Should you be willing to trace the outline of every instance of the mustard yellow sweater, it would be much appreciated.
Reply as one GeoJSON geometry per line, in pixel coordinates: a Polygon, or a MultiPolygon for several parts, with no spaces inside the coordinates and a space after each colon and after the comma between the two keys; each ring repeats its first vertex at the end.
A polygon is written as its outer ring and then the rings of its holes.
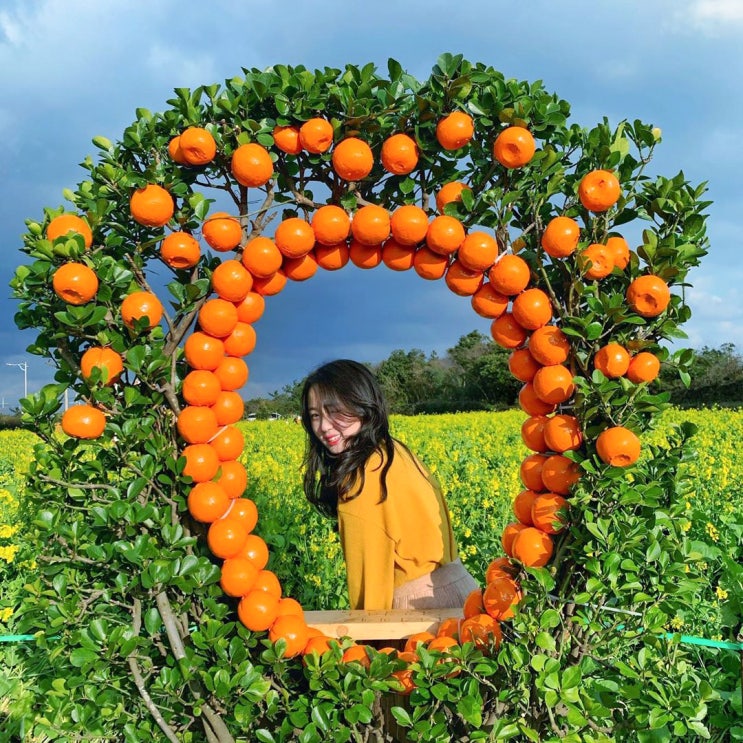
{"type": "Polygon", "coordinates": [[[409,581],[429,573],[458,557],[447,505],[438,487],[431,478],[421,472],[411,454],[396,442],[393,461],[386,478],[387,499],[380,503],[382,455],[375,453],[366,464],[364,489],[358,496],[338,503],[339,534],[346,565],[350,605],[352,609],[388,609],[392,607],[394,589],[409,581]]]}

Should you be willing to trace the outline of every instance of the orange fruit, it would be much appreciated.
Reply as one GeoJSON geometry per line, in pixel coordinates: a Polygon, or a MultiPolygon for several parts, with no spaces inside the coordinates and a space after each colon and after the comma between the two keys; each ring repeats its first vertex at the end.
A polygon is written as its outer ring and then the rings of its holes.
{"type": "Polygon", "coordinates": [[[281,588],[275,575],[269,571],[263,574],[269,559],[269,551],[266,542],[259,536],[255,534],[249,533],[243,547],[238,554],[239,556],[249,560],[255,565],[259,572],[260,581],[256,579],[256,588],[274,593],[277,597],[281,597],[281,588]]]}
{"type": "Polygon", "coordinates": [[[164,188],[156,184],[149,184],[144,187],[135,190],[130,197],[130,212],[133,219],[141,225],[151,227],[161,227],[168,223],[175,211],[175,205],[171,194],[164,188]]]}
{"type": "Polygon", "coordinates": [[[308,655],[315,653],[321,655],[332,650],[332,646],[331,643],[336,639],[323,635],[317,635],[310,638],[306,644],[302,654],[308,655]]]}
{"type": "Polygon", "coordinates": [[[250,354],[254,349],[256,344],[256,333],[252,326],[238,321],[230,334],[224,338],[224,349],[226,355],[240,357],[250,354]]]}
{"type": "Polygon", "coordinates": [[[287,282],[287,278],[282,269],[267,277],[256,277],[254,284],[254,290],[258,293],[264,296],[270,296],[278,294],[285,286],[287,282]]]}
{"type": "Polygon", "coordinates": [[[85,247],[88,248],[92,245],[93,238],[92,231],[87,221],[77,215],[69,213],[65,213],[53,218],[47,227],[45,233],[47,239],[53,242],[57,237],[67,236],[71,233],[76,234],[80,234],[83,238],[85,247]]]}
{"type": "Polygon", "coordinates": [[[578,191],[579,198],[584,207],[590,211],[597,212],[604,212],[617,202],[621,194],[621,186],[616,176],[610,170],[598,169],[587,173],[581,180],[578,191]]]}
{"type": "Polygon", "coordinates": [[[539,399],[552,405],[558,405],[568,400],[573,394],[576,389],[572,372],[562,364],[543,366],[536,372],[532,380],[534,392],[539,399]]]}
{"type": "Polygon", "coordinates": [[[561,329],[553,325],[546,325],[535,330],[529,338],[528,349],[535,361],[543,365],[560,364],[565,362],[569,357],[571,348],[569,339],[561,329]]]}
{"type": "Polygon", "coordinates": [[[509,302],[508,297],[500,293],[494,289],[491,283],[487,282],[482,284],[472,296],[471,303],[472,307],[477,314],[485,318],[494,319],[502,315],[507,309],[509,302]]]}
{"type": "Polygon", "coordinates": [[[624,376],[628,371],[630,363],[630,356],[628,352],[624,347],[617,343],[609,343],[599,349],[595,355],[593,361],[595,369],[599,370],[606,378],[616,378],[624,376]]]}
{"type": "Polygon", "coordinates": [[[391,237],[382,245],[382,261],[388,268],[398,271],[405,271],[411,269],[414,264],[414,259],[416,251],[415,246],[409,245],[402,245],[391,237]]]}
{"type": "Polygon", "coordinates": [[[224,516],[229,506],[230,501],[224,489],[214,482],[206,481],[195,484],[189,492],[187,501],[188,509],[192,517],[199,522],[210,523],[224,516]]]}
{"type": "Polygon", "coordinates": [[[234,391],[221,391],[215,402],[210,408],[215,414],[218,426],[223,426],[235,423],[242,418],[244,411],[244,402],[238,393],[234,391]]]}
{"type": "Polygon", "coordinates": [[[273,643],[283,640],[285,644],[285,649],[282,657],[287,658],[291,658],[300,655],[306,646],[308,638],[308,629],[303,618],[295,615],[290,614],[277,617],[271,626],[269,632],[269,640],[273,643]]]}
{"type": "Polygon", "coordinates": [[[612,466],[619,467],[629,467],[639,459],[641,451],[641,442],[635,433],[623,426],[613,426],[601,432],[596,441],[596,450],[602,461],[612,466]]]}
{"type": "Polygon", "coordinates": [[[498,621],[504,621],[510,619],[514,616],[514,607],[521,601],[521,592],[518,586],[511,577],[497,577],[487,585],[483,593],[483,603],[486,613],[498,621]]]}
{"type": "Polygon", "coordinates": [[[328,121],[319,117],[314,117],[305,122],[300,126],[299,133],[299,138],[303,148],[313,154],[319,154],[327,151],[331,146],[333,142],[334,132],[332,124],[328,121]]]}
{"type": "Polygon", "coordinates": [[[276,125],[272,132],[274,143],[278,149],[285,153],[294,155],[299,154],[302,150],[302,146],[299,133],[299,128],[295,126],[284,126],[276,125]]]}
{"type": "Polygon", "coordinates": [[[102,411],[88,404],[81,403],[70,406],[63,414],[61,420],[61,427],[65,434],[71,437],[81,439],[95,439],[100,437],[105,429],[106,417],[102,411]]]}
{"type": "Polygon", "coordinates": [[[656,356],[649,352],[640,352],[631,358],[626,374],[627,378],[635,384],[646,382],[650,382],[656,379],[660,370],[660,362],[656,356]]]}
{"type": "Polygon", "coordinates": [[[318,265],[314,255],[314,250],[298,258],[286,258],[283,265],[282,271],[287,279],[294,281],[305,281],[314,276],[317,271],[318,265]]]}
{"type": "Polygon", "coordinates": [[[215,436],[209,442],[215,450],[220,461],[227,461],[237,459],[241,454],[244,448],[244,437],[240,429],[233,425],[227,425],[215,436]]]}
{"type": "Polygon", "coordinates": [[[499,557],[491,561],[486,569],[485,578],[486,585],[493,581],[496,577],[506,577],[515,578],[519,572],[519,567],[513,563],[509,557],[499,557]]]}
{"type": "Polygon", "coordinates": [[[401,245],[417,245],[425,239],[428,229],[428,216],[422,208],[412,204],[399,206],[392,214],[390,221],[390,225],[392,237],[401,245]]]}
{"type": "Polygon", "coordinates": [[[610,274],[614,267],[613,253],[604,245],[599,243],[592,243],[580,252],[580,257],[579,264],[584,270],[584,278],[591,280],[598,280],[604,278],[610,274]]]}
{"type": "Polygon", "coordinates": [[[434,252],[424,245],[416,251],[414,256],[413,267],[416,273],[422,278],[428,280],[437,280],[442,278],[446,273],[449,263],[448,257],[434,252]]]}
{"type": "Polygon", "coordinates": [[[200,331],[196,331],[189,335],[184,344],[184,354],[187,362],[192,369],[205,370],[212,371],[216,369],[224,357],[225,353],[224,344],[222,340],[209,335],[200,331]]]}
{"type": "Polygon", "coordinates": [[[472,590],[465,599],[463,607],[463,615],[465,619],[483,612],[484,610],[482,599],[482,589],[478,587],[472,590]]]}
{"type": "Polygon", "coordinates": [[[217,146],[214,138],[210,132],[204,128],[192,126],[185,129],[180,135],[178,146],[180,156],[186,163],[196,166],[202,166],[212,161],[216,154],[217,146]]]}
{"type": "Polygon", "coordinates": [[[366,205],[357,210],[352,218],[351,227],[352,235],[357,241],[366,245],[378,245],[382,243],[389,237],[391,230],[391,220],[388,211],[379,205],[366,205]]]}
{"type": "Polygon", "coordinates": [[[549,450],[558,453],[577,449],[581,446],[583,439],[583,434],[579,420],[574,415],[562,414],[557,414],[548,419],[543,430],[545,442],[549,450]]]}
{"type": "Polygon", "coordinates": [[[343,180],[350,181],[358,181],[367,177],[373,168],[374,162],[374,156],[368,144],[357,137],[347,137],[339,142],[333,149],[331,160],[333,168],[338,176],[343,180]]]}
{"type": "Polygon", "coordinates": [[[513,557],[527,567],[544,567],[552,557],[554,546],[550,535],[543,531],[534,527],[527,527],[516,535],[512,545],[513,557]]]}
{"type": "Polygon", "coordinates": [[[483,284],[484,277],[482,271],[472,271],[466,267],[457,259],[452,262],[447,268],[445,276],[445,281],[449,289],[456,294],[460,296],[472,296],[483,284]]]}
{"type": "Polygon", "coordinates": [[[427,644],[427,650],[445,653],[449,651],[454,647],[459,645],[458,640],[453,637],[444,635],[435,637],[427,644]]]}
{"type": "Polygon", "coordinates": [[[267,149],[258,143],[248,143],[239,146],[233,153],[231,160],[231,171],[238,183],[246,187],[259,187],[264,185],[272,178],[274,171],[272,159],[267,149]]]}
{"type": "MultiPolygon", "coordinates": [[[[257,507],[254,501],[245,497],[240,497],[232,500],[225,516],[240,522],[244,527],[249,537],[258,522],[258,514],[257,507]]],[[[249,559],[252,559],[246,550],[248,546],[248,541],[246,540],[239,553],[249,559]]]]}
{"type": "Polygon", "coordinates": [[[512,313],[507,311],[502,314],[491,323],[491,335],[496,343],[504,348],[513,349],[523,345],[527,341],[528,334],[527,330],[515,320],[512,313]]]}
{"type": "Polygon", "coordinates": [[[238,554],[244,545],[248,535],[248,531],[240,521],[227,515],[211,523],[207,532],[207,543],[212,553],[217,557],[224,559],[232,558],[238,554]]]}
{"type": "Polygon", "coordinates": [[[498,254],[498,244],[494,237],[487,233],[480,231],[473,231],[466,235],[458,250],[457,259],[468,269],[472,271],[479,271],[483,272],[489,269],[495,261],[498,254]]]}
{"type": "MultiPolygon", "coordinates": [[[[221,390],[228,391],[236,390],[242,387],[248,380],[249,372],[247,365],[243,359],[236,357],[226,356],[219,364],[214,371],[214,375],[219,383],[221,390]]],[[[216,397],[211,404],[216,403],[216,397]]]]}
{"type": "Polygon", "coordinates": [[[626,294],[627,301],[635,312],[645,318],[655,317],[661,314],[667,307],[670,302],[671,294],[668,286],[664,280],[654,274],[647,274],[634,279],[631,283],[626,294]]]}
{"type": "Polygon", "coordinates": [[[494,158],[502,165],[507,168],[515,168],[522,167],[530,161],[536,152],[536,144],[533,136],[526,128],[519,126],[510,126],[499,133],[495,140],[493,147],[494,158]]]}
{"type": "Polygon", "coordinates": [[[474,123],[472,117],[468,114],[462,111],[454,111],[438,121],[436,129],[436,136],[437,140],[443,149],[450,151],[459,149],[469,143],[474,134],[474,123]]]}
{"type": "Polygon", "coordinates": [[[342,659],[342,663],[359,663],[365,667],[369,667],[370,663],[370,659],[367,650],[367,646],[364,644],[354,644],[349,647],[343,652],[342,659]]]}
{"type": "Polygon", "coordinates": [[[225,299],[217,298],[206,300],[202,306],[198,313],[198,322],[199,326],[204,333],[219,338],[225,338],[234,330],[238,322],[237,310],[234,303],[225,299]]]}
{"type": "Polygon", "coordinates": [[[630,261],[630,248],[625,238],[620,236],[612,236],[607,239],[606,246],[612,256],[613,260],[615,266],[622,270],[626,268],[630,261]]]}
{"type": "Polygon", "coordinates": [[[447,637],[453,639],[458,639],[460,621],[461,621],[460,617],[453,616],[445,619],[440,622],[436,631],[436,638],[447,637]]]}
{"type": "Polygon", "coordinates": [[[160,255],[164,263],[175,269],[181,270],[190,268],[197,264],[200,258],[201,254],[199,243],[191,234],[184,232],[173,232],[164,238],[160,246],[160,255]]]}
{"type": "Polygon", "coordinates": [[[283,220],[275,230],[274,241],[280,252],[288,258],[297,258],[306,255],[315,245],[315,234],[310,223],[298,217],[291,217],[283,220]]]}
{"type": "Polygon", "coordinates": [[[332,271],[338,270],[344,267],[350,261],[350,254],[348,246],[345,241],[330,245],[318,244],[315,248],[315,259],[318,265],[325,270],[332,271]]]}
{"type": "Polygon", "coordinates": [[[543,465],[541,473],[544,486],[549,491],[563,495],[568,495],[572,487],[580,478],[580,468],[578,464],[561,454],[554,454],[546,459],[543,465]]]}
{"type": "Polygon", "coordinates": [[[259,590],[252,590],[242,597],[238,605],[238,617],[245,627],[254,632],[261,632],[269,629],[276,619],[279,598],[272,594],[259,590]]]}
{"type": "Polygon", "coordinates": [[[426,245],[433,251],[442,255],[449,255],[457,251],[463,242],[466,236],[465,230],[463,225],[457,218],[446,215],[439,215],[430,222],[426,234],[426,245]]]}
{"type": "Polygon", "coordinates": [[[471,191],[470,187],[466,184],[460,181],[453,181],[443,185],[436,195],[436,205],[439,213],[443,213],[445,205],[449,203],[461,202],[462,198],[462,192],[465,190],[471,191]]]}
{"type": "Polygon", "coordinates": [[[259,571],[249,560],[239,557],[226,558],[221,566],[220,585],[225,594],[232,597],[242,597],[248,594],[252,589],[259,571]]]}
{"type": "Polygon", "coordinates": [[[382,165],[386,171],[394,175],[406,175],[413,171],[418,164],[419,152],[417,144],[413,138],[403,133],[397,133],[387,138],[383,143],[380,155],[382,165]]]}
{"type": "Polygon", "coordinates": [[[567,511],[569,506],[567,500],[558,494],[547,492],[538,495],[533,503],[531,517],[534,527],[549,534],[555,534],[559,533],[565,529],[567,522],[567,511]]]}
{"type": "Polygon", "coordinates": [[[147,319],[147,328],[150,329],[159,324],[163,314],[163,306],[155,294],[145,291],[136,291],[127,295],[122,302],[121,307],[121,313],[122,319],[127,327],[133,328],[135,323],[143,319],[147,319]]]}
{"type": "Polygon", "coordinates": [[[220,381],[212,371],[196,369],[187,374],[183,381],[182,388],[182,395],[185,401],[190,405],[208,406],[214,403],[221,389],[220,381]]]}
{"type": "Polygon", "coordinates": [[[382,264],[382,244],[367,245],[353,238],[349,246],[349,257],[351,262],[360,269],[370,269],[382,264]]]}
{"type": "Polygon", "coordinates": [[[187,163],[180,149],[180,135],[176,135],[170,139],[167,149],[168,149],[168,154],[175,163],[183,165],[187,163]]]}
{"type": "MultiPolygon", "coordinates": [[[[395,671],[391,675],[397,680],[401,688],[396,692],[404,696],[409,696],[416,687],[416,685],[413,679],[414,669],[406,666],[405,668],[395,671]]],[[[399,652],[397,658],[409,664],[416,662],[417,658],[416,653],[399,652]]]]}
{"type": "Polygon", "coordinates": [[[233,250],[239,246],[243,237],[243,230],[239,220],[225,212],[216,212],[206,218],[202,225],[202,235],[204,239],[211,248],[218,252],[225,252],[233,250]]]}
{"type": "Polygon", "coordinates": [[[104,385],[109,386],[117,382],[123,371],[123,361],[122,356],[110,348],[94,346],[87,349],[83,354],[80,361],[81,374],[85,380],[89,382],[95,368],[99,373],[99,381],[104,385]]]}
{"type": "Polygon", "coordinates": [[[578,224],[574,219],[563,216],[557,216],[548,223],[541,237],[541,246],[550,257],[557,258],[564,258],[572,254],[577,248],[580,236],[580,228],[578,224]]]}
{"type": "Polygon", "coordinates": [[[519,473],[521,481],[526,489],[538,492],[545,490],[541,472],[547,457],[543,454],[539,453],[535,453],[525,457],[520,464],[519,473]]]}
{"type": "Polygon", "coordinates": [[[189,444],[205,444],[217,433],[218,427],[217,417],[211,408],[202,406],[187,406],[182,409],[177,418],[177,429],[180,436],[189,444]]]}
{"type": "Polygon", "coordinates": [[[517,295],[513,301],[511,310],[513,317],[517,323],[528,330],[534,330],[547,324],[552,318],[552,305],[549,297],[544,291],[538,288],[530,288],[517,295]]]}
{"type": "Polygon", "coordinates": [[[543,366],[534,357],[528,348],[515,349],[510,355],[508,361],[508,366],[511,373],[516,379],[525,383],[533,380],[535,373],[543,366]]]}
{"type": "Polygon", "coordinates": [[[234,303],[241,302],[252,289],[253,277],[240,261],[234,259],[230,259],[221,262],[213,271],[211,279],[212,288],[219,298],[234,303]]]}
{"type": "Polygon", "coordinates": [[[530,416],[547,415],[553,412],[556,408],[556,404],[546,402],[537,396],[533,382],[526,382],[521,388],[518,394],[519,407],[530,416]]]}
{"type": "Polygon", "coordinates": [[[537,495],[535,491],[528,489],[524,489],[518,493],[512,502],[512,510],[518,521],[526,526],[532,525],[531,510],[532,505],[537,495]]]}
{"type": "Polygon", "coordinates": [[[217,472],[220,465],[218,457],[213,447],[206,443],[199,443],[197,444],[190,444],[182,450],[181,456],[186,458],[186,463],[182,473],[184,476],[189,477],[196,483],[205,482],[213,479],[217,472]]]}
{"type": "Polygon", "coordinates": [[[509,557],[512,556],[512,547],[514,539],[519,532],[527,527],[523,524],[517,521],[508,523],[504,528],[502,534],[501,541],[504,551],[509,557]]]}
{"type": "Polygon", "coordinates": [[[55,270],[52,279],[53,290],[62,300],[71,305],[80,306],[86,304],[94,298],[99,288],[99,280],[93,269],[82,263],[70,262],[62,265],[55,270]]]}
{"type": "Polygon", "coordinates": [[[488,278],[494,289],[501,294],[508,296],[516,295],[525,290],[529,283],[531,275],[529,266],[525,260],[518,256],[511,254],[503,254],[489,271],[488,278]]]}
{"type": "Polygon", "coordinates": [[[279,600],[278,611],[278,616],[293,615],[304,619],[304,611],[301,605],[297,600],[290,597],[284,597],[279,600]]]}
{"type": "Polygon", "coordinates": [[[500,645],[502,641],[502,633],[498,621],[486,613],[482,613],[469,618],[463,621],[460,630],[460,642],[465,643],[469,642],[474,644],[479,649],[484,650],[497,649],[500,645]]]}
{"type": "Polygon", "coordinates": [[[535,452],[539,453],[547,451],[548,447],[544,435],[544,428],[549,418],[544,415],[535,415],[527,418],[522,424],[520,429],[522,440],[527,448],[535,452]]]}
{"type": "Polygon", "coordinates": [[[315,211],[311,221],[311,226],[317,243],[326,246],[333,246],[345,241],[350,233],[351,220],[347,212],[338,205],[328,204],[321,207],[315,211]]]}
{"type": "Polygon", "coordinates": [[[259,236],[250,240],[246,245],[241,257],[241,261],[244,267],[255,277],[268,277],[273,275],[281,266],[283,259],[283,255],[273,240],[263,236],[259,236]]]}
{"type": "Polygon", "coordinates": [[[230,460],[219,463],[219,472],[216,481],[225,491],[230,499],[238,498],[242,496],[247,486],[247,472],[244,465],[240,462],[236,460],[230,460]]]}
{"type": "Polygon", "coordinates": [[[250,291],[241,302],[237,303],[238,317],[240,322],[251,324],[255,322],[262,317],[265,307],[265,300],[262,295],[254,291],[250,291]]]}
{"type": "MultiPolygon", "coordinates": [[[[276,596],[279,600],[282,595],[282,588],[279,579],[273,571],[264,568],[259,570],[255,585],[255,590],[261,590],[276,596]]],[[[253,559],[249,554],[247,558],[256,561],[263,558],[257,554],[253,559]]],[[[261,539],[255,535],[249,535],[259,540],[261,539]]],[[[278,606],[277,608],[277,616],[278,614],[278,606]]]]}
{"type": "Polygon", "coordinates": [[[435,635],[428,631],[422,631],[413,634],[407,637],[403,648],[404,652],[413,652],[421,645],[425,647],[433,640],[435,639],[435,635]]]}

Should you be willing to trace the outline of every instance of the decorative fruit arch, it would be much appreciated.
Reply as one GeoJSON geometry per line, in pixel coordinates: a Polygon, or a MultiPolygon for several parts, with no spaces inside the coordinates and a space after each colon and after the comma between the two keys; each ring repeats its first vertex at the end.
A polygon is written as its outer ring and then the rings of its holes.
{"type": "Polygon", "coordinates": [[[699,197],[683,180],[650,179],[643,173],[661,133],[638,121],[611,128],[606,120],[590,131],[567,125],[568,104],[535,85],[506,80],[491,68],[446,55],[423,84],[389,61],[389,80],[379,77],[372,66],[317,72],[279,66],[193,91],[179,89],[165,114],[143,111],[117,144],[98,136],[99,162],[85,161],[91,177],[70,196],[78,212],[49,211],[43,223],[31,223],[25,245],[35,267],[19,269],[14,285],[29,324],[47,328],[45,342],[62,369],[77,377],[76,390],[83,399],[64,412],[60,423],[67,436],[81,440],[126,436],[136,423],[126,416],[127,403],[143,393],[156,402],[172,449],[149,454],[170,462],[172,489],[202,530],[220,570],[220,586],[235,602],[238,619],[252,632],[266,632],[285,657],[328,648],[328,638],[309,626],[299,603],[283,595],[279,578],[267,568],[269,553],[265,541],[252,532],[260,514],[245,493],[248,473],[241,459],[243,403],[238,391],[249,377],[244,357],[256,347],[255,322],[285,284],[348,265],[409,270],[471,300],[474,313],[492,320],[492,339],[510,352],[509,369],[521,383],[522,438],[532,453],[521,463],[522,492],[514,494],[514,519],[502,532],[503,557],[497,555],[457,621],[440,629],[485,650],[496,647],[521,595],[520,581],[544,567],[585,527],[572,518],[571,497],[635,464],[641,454],[641,435],[657,409],[658,398],[649,386],[669,353],[660,346],[690,314],[681,295],[670,293],[704,252],[699,197]],[[647,223],[638,248],[633,251],[621,232],[634,220],[647,223]],[[153,288],[153,275],[168,271],[168,287],[153,288]],[[672,192],[681,201],[669,208],[672,192]]]}

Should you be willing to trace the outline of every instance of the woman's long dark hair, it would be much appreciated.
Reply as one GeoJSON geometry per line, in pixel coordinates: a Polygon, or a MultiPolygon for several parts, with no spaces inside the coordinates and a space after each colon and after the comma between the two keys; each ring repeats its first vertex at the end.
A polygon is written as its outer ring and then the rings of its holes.
{"type": "Polygon", "coordinates": [[[387,498],[386,475],[394,456],[394,441],[390,434],[387,407],[377,380],[367,367],[353,360],[337,360],[322,365],[306,378],[302,393],[302,423],[307,434],[307,447],[305,456],[304,491],[309,502],[325,515],[337,517],[338,498],[352,498],[360,493],[364,484],[365,465],[372,454],[377,451],[382,455],[381,486],[381,500],[387,498]],[[309,410],[309,393],[313,389],[325,412],[347,415],[360,419],[361,427],[358,433],[349,440],[346,450],[337,455],[330,453],[313,431],[309,410]]]}

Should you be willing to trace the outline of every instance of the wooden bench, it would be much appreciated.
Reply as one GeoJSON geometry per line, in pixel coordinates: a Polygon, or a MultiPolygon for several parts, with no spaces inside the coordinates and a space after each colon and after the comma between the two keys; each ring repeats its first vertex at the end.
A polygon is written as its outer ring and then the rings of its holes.
{"type": "Polygon", "coordinates": [[[441,621],[450,617],[462,618],[462,607],[425,610],[343,610],[305,611],[305,618],[307,625],[316,628],[329,637],[349,637],[356,641],[373,641],[398,640],[419,632],[435,632],[441,621]]]}

